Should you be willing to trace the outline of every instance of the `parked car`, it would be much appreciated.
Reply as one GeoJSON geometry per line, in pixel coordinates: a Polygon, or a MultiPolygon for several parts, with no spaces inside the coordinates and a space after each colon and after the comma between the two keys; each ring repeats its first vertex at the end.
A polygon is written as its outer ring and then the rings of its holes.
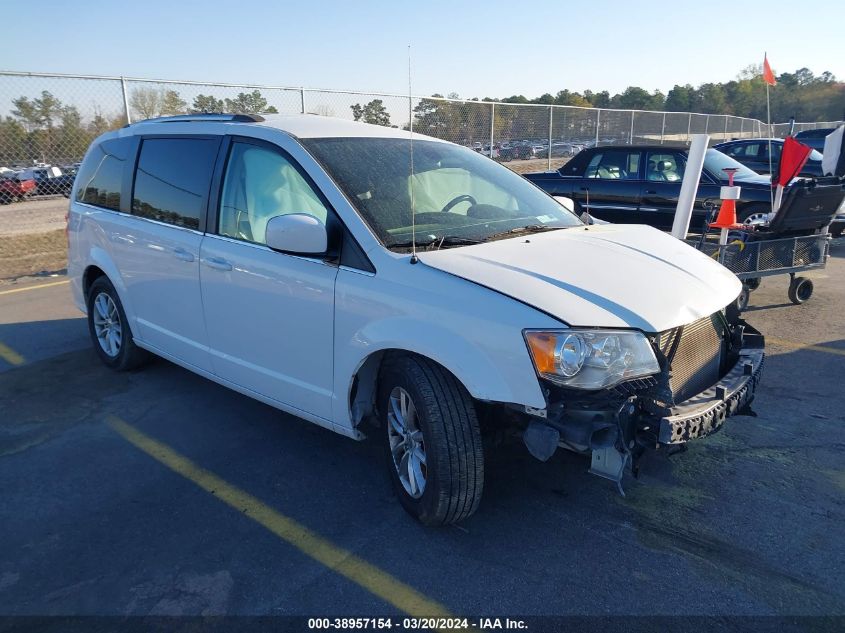
{"type": "Polygon", "coordinates": [[[30,170],[36,183],[36,188],[33,195],[61,195],[68,197],[72,188],[75,177],[75,175],[64,173],[59,167],[45,167],[30,170]]]}
{"type": "MultiPolygon", "coordinates": [[[[772,169],[777,170],[784,143],[783,139],[773,139],[759,138],[757,139],[746,139],[730,141],[713,145],[715,149],[731,157],[759,174],[768,175],[772,169]],[[769,154],[771,144],[771,163],[769,154]]],[[[818,151],[812,150],[807,161],[798,176],[805,177],[819,177],[823,175],[821,162],[822,154],[818,151]]]]}
{"type": "Polygon", "coordinates": [[[24,198],[30,195],[36,189],[36,182],[32,179],[19,178],[14,172],[8,171],[0,175],[0,204],[7,204],[24,198]]]}
{"type": "Polygon", "coordinates": [[[824,144],[826,136],[835,131],[835,128],[818,128],[816,129],[800,131],[794,135],[795,139],[811,147],[819,152],[823,153],[824,149],[824,144]]]}
{"type": "Polygon", "coordinates": [[[592,471],[620,483],[624,469],[651,447],[681,444],[716,431],[729,415],[742,414],[755,395],[763,361],[762,338],[731,308],[742,287],[737,278],[713,259],[647,226],[590,226],[520,176],[469,149],[440,140],[380,126],[315,116],[186,115],[140,122],[100,136],[87,151],[71,200],[69,219],[69,275],[75,304],[86,313],[93,347],[106,366],[121,371],[141,365],[151,351],[216,382],[336,432],[359,440],[372,431],[380,436],[391,480],[403,507],[426,525],[456,522],[475,512],[483,489],[485,437],[520,433],[530,453],[545,461],[561,446],[592,456],[592,471]]]}
{"type": "MultiPolygon", "coordinates": [[[[551,194],[572,198],[579,214],[585,211],[609,222],[646,224],[667,231],[672,227],[687,158],[687,150],[658,145],[638,145],[588,148],[578,154],[557,171],[524,174],[526,178],[551,194]]],[[[742,221],[751,221],[766,216],[771,210],[769,177],[758,174],[713,148],[707,150],[702,177],[699,185],[690,226],[692,231],[702,227],[707,217],[707,203],[719,204],[720,186],[728,184],[723,168],[736,168],[735,183],[741,186],[741,197],[737,204],[737,216],[742,221]]]]}

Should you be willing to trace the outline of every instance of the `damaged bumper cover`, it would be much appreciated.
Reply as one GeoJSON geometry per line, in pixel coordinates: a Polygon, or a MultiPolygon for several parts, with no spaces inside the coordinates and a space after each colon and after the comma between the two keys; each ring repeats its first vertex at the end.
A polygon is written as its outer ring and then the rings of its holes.
{"type": "Polygon", "coordinates": [[[712,434],[721,428],[729,416],[754,415],[750,408],[761,379],[765,356],[763,336],[747,323],[736,320],[723,339],[729,364],[720,371],[721,378],[680,402],[676,402],[671,386],[671,359],[663,357],[660,374],[643,379],[628,382],[611,389],[588,393],[549,386],[547,393],[549,406],[545,420],[532,419],[523,433],[523,440],[531,454],[545,462],[560,445],[581,452],[592,452],[592,473],[620,482],[625,465],[630,465],[636,470],[637,459],[645,450],[681,444],[712,434]]]}
{"type": "Polygon", "coordinates": [[[736,415],[746,409],[752,402],[761,376],[764,362],[764,351],[760,349],[743,352],[734,367],[715,385],[681,404],[670,408],[668,414],[660,417],[657,438],[660,444],[678,444],[706,436],[718,430],[728,417],[736,415]]]}

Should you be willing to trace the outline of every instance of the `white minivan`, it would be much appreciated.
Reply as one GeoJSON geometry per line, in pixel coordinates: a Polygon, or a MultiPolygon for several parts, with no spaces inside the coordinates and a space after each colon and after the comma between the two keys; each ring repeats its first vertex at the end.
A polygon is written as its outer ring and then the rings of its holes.
{"type": "Polygon", "coordinates": [[[401,130],[311,115],[273,116],[197,114],[143,121],[100,136],[91,146],[76,177],[69,216],[69,271],[75,303],[86,313],[94,346],[105,365],[121,371],[137,367],[152,353],[267,404],[355,439],[378,427],[393,484],[404,508],[427,525],[463,520],[478,508],[484,480],[484,455],[494,437],[520,437],[531,454],[545,461],[560,447],[590,455],[590,471],[619,483],[645,451],[682,443],[717,431],[728,416],[746,412],[757,388],[764,357],[762,336],[742,321],[733,305],[742,285],[728,270],[684,243],[644,225],[588,225],[523,178],[471,149],[401,130]]]}

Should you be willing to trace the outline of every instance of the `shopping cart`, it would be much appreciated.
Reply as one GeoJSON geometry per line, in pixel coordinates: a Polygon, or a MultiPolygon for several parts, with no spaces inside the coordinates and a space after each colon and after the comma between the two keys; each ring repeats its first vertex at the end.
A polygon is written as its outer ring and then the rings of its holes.
{"type": "Polygon", "coordinates": [[[704,231],[699,239],[689,243],[720,262],[735,274],[743,282],[743,289],[737,301],[740,310],[746,309],[751,291],[758,289],[762,277],[789,274],[788,298],[795,304],[805,303],[812,295],[814,289],[813,280],[797,274],[806,271],[824,269],[829,254],[830,238],[827,229],[845,199],[845,185],[841,178],[820,178],[800,182],[789,189],[778,212],[768,222],[747,226],[729,233],[727,245],[721,245],[704,231]]]}

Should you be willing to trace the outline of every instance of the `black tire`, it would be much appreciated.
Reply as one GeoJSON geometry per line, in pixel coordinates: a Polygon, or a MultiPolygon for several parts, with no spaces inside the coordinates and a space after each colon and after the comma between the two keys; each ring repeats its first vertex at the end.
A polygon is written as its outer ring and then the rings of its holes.
{"type": "Polygon", "coordinates": [[[116,371],[126,371],[136,368],[148,361],[150,357],[150,353],[135,345],[126,316],[118,295],[112,284],[106,276],[100,276],[91,285],[86,299],[89,331],[94,348],[103,363],[108,367],[116,371]],[[111,354],[106,351],[98,338],[95,323],[95,302],[102,295],[106,295],[111,301],[116,309],[117,321],[121,329],[121,338],[116,354],[111,354]]]}
{"type": "Polygon", "coordinates": [[[467,518],[477,510],[482,495],[484,475],[484,464],[481,433],[477,416],[471,396],[455,377],[430,360],[414,355],[395,355],[386,358],[379,373],[378,406],[382,429],[382,437],[390,479],[404,509],[423,524],[430,526],[451,524],[467,518]],[[403,390],[410,398],[417,413],[415,419],[416,425],[422,433],[425,480],[421,495],[415,499],[405,487],[399,475],[399,468],[391,450],[390,429],[391,394],[395,394],[397,389],[403,390]]]}
{"type": "Polygon", "coordinates": [[[743,282],[746,287],[751,291],[757,290],[760,286],[761,282],[761,278],[748,278],[743,282]]]}
{"type": "Polygon", "coordinates": [[[743,207],[737,211],[737,219],[739,223],[746,223],[750,217],[759,214],[767,214],[771,212],[770,206],[763,204],[752,204],[743,207]]]}
{"type": "Polygon", "coordinates": [[[812,295],[814,288],[813,282],[809,278],[801,277],[795,277],[790,283],[788,291],[789,298],[794,304],[799,305],[809,300],[812,295]]]}
{"type": "Polygon", "coordinates": [[[736,300],[736,306],[739,312],[743,312],[747,309],[750,298],[751,291],[749,287],[744,283],[743,283],[741,291],[736,300]]]}

